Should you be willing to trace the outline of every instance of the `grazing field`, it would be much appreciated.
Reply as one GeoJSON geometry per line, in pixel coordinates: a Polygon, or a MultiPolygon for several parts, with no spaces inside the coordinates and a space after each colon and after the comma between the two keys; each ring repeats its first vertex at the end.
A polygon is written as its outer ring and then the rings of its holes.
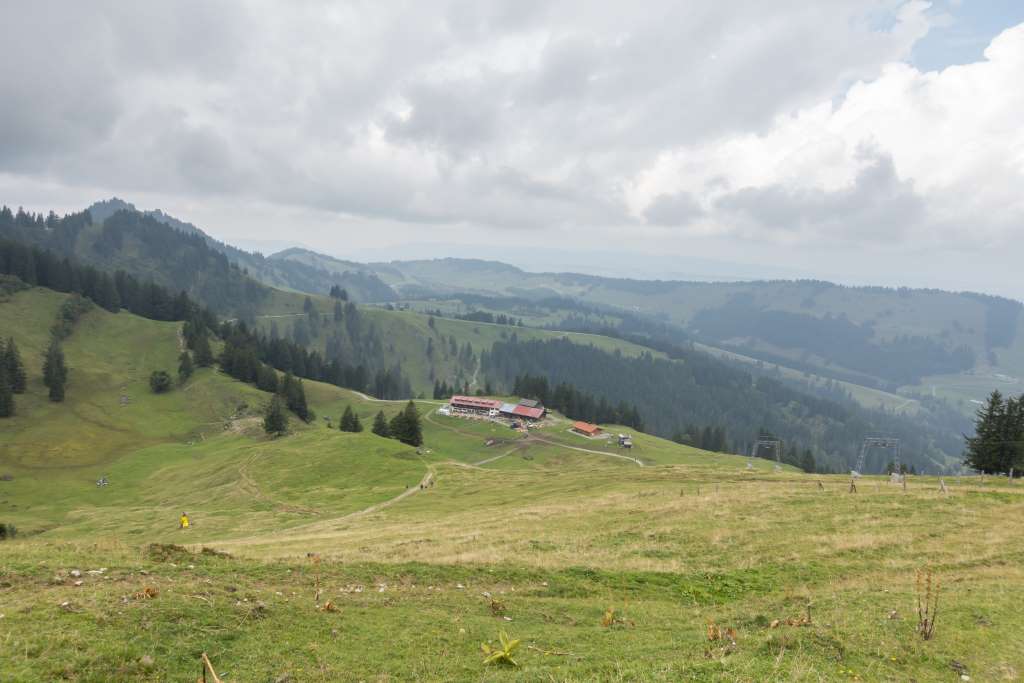
{"type": "Polygon", "coordinates": [[[787,474],[747,474],[714,466],[623,467],[612,465],[502,472],[451,463],[436,466],[436,484],[386,508],[360,516],[319,520],[294,529],[245,527],[247,536],[221,541],[210,539],[200,513],[193,531],[134,536],[110,527],[74,540],[48,534],[0,544],[0,637],[6,645],[0,675],[5,680],[178,680],[199,674],[199,654],[206,651],[225,680],[427,680],[957,680],[959,670],[977,680],[1018,680],[1024,667],[1019,602],[1024,596],[1021,526],[1004,522],[1024,515],[1021,491],[994,482],[953,485],[945,496],[931,480],[913,481],[906,492],[890,484],[863,479],[854,495],[844,481],[787,474]],[[936,630],[927,642],[916,633],[915,569],[929,565],[941,586],[936,630]],[[523,641],[515,657],[520,667],[484,667],[480,642],[496,643],[501,630],[523,641]],[[156,541],[178,542],[190,549],[151,547],[156,541]],[[202,546],[228,551],[231,558],[200,551],[202,546]]]}
{"type": "Polygon", "coordinates": [[[449,680],[664,681],[1019,680],[1023,671],[1024,487],[993,479],[946,480],[911,478],[906,488],[867,477],[850,493],[848,479],[775,470],[771,462],[705,452],[634,432],[632,450],[574,434],[560,415],[526,435],[495,423],[437,415],[434,402],[418,402],[426,441],[419,450],[368,432],[377,411],[392,415],[404,406],[313,382],[304,383],[317,420],[275,440],[263,435],[258,414],[268,395],[207,368],[166,395],[150,394],[146,381],[152,369],[175,370],[178,326],[95,310],[85,314],[64,346],[72,373],[65,404],[47,402],[39,378],[39,357],[62,296],[33,289],[0,304],[0,328],[15,335],[30,371],[29,393],[18,397],[18,416],[3,423],[0,438],[0,521],[17,527],[19,535],[0,544],[0,681],[195,681],[205,651],[224,681],[449,680]],[[916,572],[928,568],[940,599],[934,635],[929,641],[917,634],[916,572]],[[513,666],[485,666],[480,643],[497,644],[502,631],[520,641],[513,666]],[[368,429],[355,435],[328,428],[350,404],[368,429]],[[177,529],[182,510],[193,519],[189,531],[177,529]]]}

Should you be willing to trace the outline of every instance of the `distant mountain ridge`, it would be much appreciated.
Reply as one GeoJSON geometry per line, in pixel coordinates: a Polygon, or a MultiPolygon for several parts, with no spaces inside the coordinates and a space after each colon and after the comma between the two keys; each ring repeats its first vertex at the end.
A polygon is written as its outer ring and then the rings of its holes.
{"type": "MultiPolygon", "coordinates": [[[[139,212],[186,234],[195,234],[260,283],[287,290],[323,294],[336,285],[347,289],[354,300],[379,303],[475,295],[527,299],[564,298],[657,321],[679,331],[679,336],[769,362],[890,391],[920,385],[941,387],[959,382],[949,379],[969,375],[975,384],[998,380],[1010,391],[1024,386],[1024,338],[1020,331],[1022,302],[981,294],[925,289],[844,286],[817,280],[774,280],[739,282],[707,282],[613,278],[575,273],[534,273],[497,261],[455,258],[362,263],[293,247],[268,256],[246,252],[213,239],[196,226],[158,211],[139,212]]],[[[115,198],[94,204],[89,211],[100,220],[119,210],[138,211],[133,205],[115,198]]]]}
{"type": "Polygon", "coordinates": [[[289,257],[288,252],[306,250],[286,250],[268,258],[257,252],[248,252],[215,239],[191,223],[182,221],[159,210],[140,210],[130,203],[115,197],[94,203],[88,209],[95,222],[102,223],[119,211],[135,212],[148,217],[186,234],[201,236],[210,248],[224,254],[229,260],[245,270],[247,274],[263,284],[273,287],[310,293],[327,294],[334,285],[345,289],[353,300],[368,302],[387,302],[397,299],[395,292],[361,264],[321,256],[321,260],[347,264],[345,268],[325,268],[321,263],[289,257]]]}

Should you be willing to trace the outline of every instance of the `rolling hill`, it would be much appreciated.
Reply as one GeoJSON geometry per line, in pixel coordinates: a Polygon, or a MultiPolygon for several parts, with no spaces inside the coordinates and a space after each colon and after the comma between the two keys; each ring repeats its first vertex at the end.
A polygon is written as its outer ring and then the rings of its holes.
{"type": "MultiPolygon", "coordinates": [[[[793,377],[793,369],[778,364],[774,371],[701,352],[687,336],[679,343],[678,327],[607,306],[598,307],[571,299],[538,300],[553,326],[559,312],[568,312],[561,320],[571,331],[492,323],[487,319],[460,320],[403,306],[358,306],[334,285],[335,295],[306,294],[264,286],[196,231],[169,225],[166,218],[119,208],[98,225],[88,213],[59,218],[6,213],[0,221],[0,233],[52,249],[60,248],[87,263],[110,264],[140,276],[148,272],[162,285],[182,289],[223,314],[235,313],[264,340],[264,355],[277,338],[314,354],[301,362],[277,356],[276,366],[309,379],[325,380],[383,398],[437,395],[439,385],[449,390],[511,392],[517,373],[538,373],[587,391],[592,409],[571,411],[576,418],[609,419],[609,410],[595,411],[600,404],[648,414],[650,431],[680,442],[747,454],[758,437],[767,434],[785,441],[789,462],[814,460],[822,470],[840,471],[857,466],[860,443],[867,436],[883,434],[904,440],[903,462],[929,472],[957,471],[962,432],[970,425],[938,401],[920,398],[912,411],[898,397],[848,382],[843,384],[813,376],[793,377]],[[629,383],[617,385],[602,380],[603,376],[629,377],[631,359],[665,363],[658,379],[674,376],[674,383],[654,382],[654,394],[629,383]],[[535,342],[547,350],[564,339],[572,343],[553,354],[537,354],[547,365],[494,361],[496,348],[506,354],[535,342]],[[856,399],[886,409],[875,410],[858,407],[856,399]]],[[[885,469],[887,454],[871,453],[865,465],[870,472],[885,469]]],[[[530,308],[531,298],[511,298],[512,312],[530,308]]],[[[31,269],[6,268],[33,281],[31,269]]],[[[17,260],[21,246],[6,250],[17,260]]],[[[529,314],[517,319],[537,322],[529,314]]]]}
{"type": "MultiPolygon", "coordinates": [[[[1024,334],[1017,334],[1022,303],[1002,298],[970,293],[876,287],[847,287],[819,281],[706,282],[628,280],[567,273],[531,273],[500,262],[459,259],[357,263],[302,249],[288,249],[268,257],[239,250],[213,239],[194,226],[157,211],[139,212],[122,200],[111,200],[89,207],[99,222],[121,209],[202,238],[209,247],[265,285],[290,291],[324,294],[334,285],[345,287],[354,300],[365,302],[463,300],[471,310],[479,309],[479,297],[522,302],[561,300],[572,304],[551,307],[547,317],[526,319],[531,323],[566,329],[581,304],[591,307],[590,319],[628,328],[637,320],[664,325],[678,343],[698,342],[722,358],[740,356],[777,366],[785,372],[844,383],[869,406],[877,405],[883,393],[898,397],[882,401],[890,409],[926,397],[944,399],[966,416],[995,387],[1006,393],[1024,393],[1024,334]]],[[[253,313],[252,306],[238,312],[253,313]]]]}
{"type": "Polygon", "coordinates": [[[418,450],[368,433],[344,434],[324,421],[351,405],[367,424],[376,412],[395,413],[405,402],[376,400],[333,386],[307,380],[305,393],[320,418],[276,440],[262,434],[257,415],[269,395],[209,367],[166,394],[151,394],[146,380],[154,369],[173,369],[180,349],[180,325],[94,307],[80,318],[64,345],[71,374],[65,403],[49,403],[39,380],[39,359],[54,318],[67,295],[35,287],[6,294],[0,305],[0,332],[15,337],[29,370],[28,392],[18,396],[18,415],[0,423],[0,520],[20,533],[0,542],[0,678],[7,680],[174,680],[197,675],[205,652],[224,680],[410,679],[431,680],[815,680],[942,679],[953,660],[980,680],[1004,678],[1024,667],[1019,649],[1022,529],[1006,522],[1024,512],[1020,487],[993,480],[947,480],[944,494],[935,478],[912,478],[905,490],[879,478],[862,478],[853,494],[847,477],[808,475],[769,462],[709,453],[639,433],[629,460],[616,448],[569,433],[561,416],[527,436],[489,422],[438,416],[429,401],[419,402],[426,443],[418,450]],[[935,639],[924,641],[914,632],[914,571],[927,556],[941,579],[941,615],[935,639]],[[522,640],[515,669],[485,666],[479,643],[494,643],[502,631],[522,640]],[[183,509],[194,521],[188,532],[176,528],[183,509]]]}

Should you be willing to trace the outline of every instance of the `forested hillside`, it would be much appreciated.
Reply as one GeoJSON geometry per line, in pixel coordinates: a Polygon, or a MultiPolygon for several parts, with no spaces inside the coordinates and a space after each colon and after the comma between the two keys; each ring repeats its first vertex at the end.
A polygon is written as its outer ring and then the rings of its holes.
{"type": "Polygon", "coordinates": [[[953,399],[982,398],[994,380],[1024,386],[1024,334],[1018,333],[1022,303],[1008,299],[978,294],[899,288],[843,286],[821,281],[705,282],[628,280],[567,273],[530,273],[500,262],[455,259],[372,264],[379,276],[406,298],[455,299],[481,297],[498,297],[533,301],[567,299],[669,325],[702,342],[795,368],[889,390],[903,388],[912,393],[919,384],[932,385],[953,399]],[[956,378],[971,375],[966,385],[956,378]]]}
{"type": "Polygon", "coordinates": [[[175,230],[202,238],[211,249],[226,256],[229,262],[245,270],[251,277],[268,286],[310,293],[327,294],[333,286],[345,289],[349,297],[357,301],[393,301],[396,297],[395,293],[369,270],[359,264],[322,257],[323,262],[288,257],[287,252],[304,250],[288,250],[269,259],[257,252],[247,252],[213,238],[194,225],[166,214],[160,210],[141,211],[132,204],[116,198],[95,203],[87,209],[95,222],[102,223],[122,210],[150,218],[175,230]]]}
{"type": "MultiPolygon", "coordinates": [[[[649,433],[692,441],[708,428],[722,430],[726,436],[720,450],[749,454],[751,442],[766,434],[782,439],[792,453],[809,448],[822,466],[838,471],[854,467],[863,438],[881,433],[903,440],[904,460],[929,471],[942,470],[954,464],[963,440],[959,428],[970,426],[953,412],[927,418],[928,423],[878,411],[867,411],[848,399],[814,397],[767,377],[755,378],[694,351],[674,360],[650,357],[628,358],[559,340],[520,342],[515,338],[499,343],[482,356],[482,366],[499,387],[511,388],[521,375],[547,376],[552,386],[562,383],[572,384],[613,404],[623,402],[636,406],[649,433]]],[[[883,454],[874,454],[866,469],[877,472],[884,469],[883,454]]]]}
{"type": "MultiPolygon", "coordinates": [[[[121,271],[146,281],[151,281],[175,291],[184,291],[207,306],[220,312],[250,315],[254,313],[267,293],[267,288],[251,279],[221,253],[211,249],[201,236],[172,229],[152,217],[130,211],[118,211],[101,223],[94,222],[88,211],[64,216],[32,214],[3,207],[0,211],[0,236],[26,246],[34,246],[50,251],[58,258],[75,260],[110,272],[121,271]]],[[[31,271],[25,270],[23,279],[35,285],[31,271]]]]}

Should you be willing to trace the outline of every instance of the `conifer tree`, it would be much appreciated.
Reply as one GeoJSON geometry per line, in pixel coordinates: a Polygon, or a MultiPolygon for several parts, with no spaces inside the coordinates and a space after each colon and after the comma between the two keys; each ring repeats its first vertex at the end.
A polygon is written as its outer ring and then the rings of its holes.
{"type": "Polygon", "coordinates": [[[346,406],[345,410],[339,420],[339,430],[347,432],[355,432],[355,423],[356,417],[350,406],[346,406]]]}
{"type": "Polygon", "coordinates": [[[973,469],[987,473],[1007,473],[1011,470],[1020,473],[1024,468],[1024,397],[1004,399],[1000,392],[993,391],[988,400],[976,413],[975,436],[966,438],[965,464],[973,469]]]}
{"type": "Polygon", "coordinates": [[[53,338],[47,350],[43,367],[43,376],[44,384],[49,388],[49,400],[56,402],[64,401],[68,371],[59,339],[53,338]]]}
{"type": "Polygon", "coordinates": [[[284,434],[288,428],[288,416],[283,402],[280,396],[276,395],[272,396],[265,412],[263,424],[265,432],[269,434],[278,435],[284,434]]]}
{"type": "Polygon", "coordinates": [[[389,426],[392,437],[411,446],[422,446],[422,429],[418,412],[412,400],[410,400],[402,411],[393,417],[389,426]]]}
{"type": "Polygon", "coordinates": [[[208,367],[212,366],[214,362],[214,357],[209,342],[208,336],[205,328],[197,335],[194,348],[195,356],[195,363],[200,367],[208,367]]]}
{"type": "Polygon", "coordinates": [[[6,365],[7,375],[8,380],[11,390],[14,394],[21,394],[25,392],[27,387],[27,374],[18,349],[12,336],[10,337],[0,356],[4,365],[6,365]]]}
{"type": "Polygon", "coordinates": [[[289,371],[279,385],[278,392],[284,400],[288,408],[304,421],[308,422],[311,421],[311,413],[308,408],[303,386],[301,380],[297,378],[289,371]]]}
{"type": "Polygon", "coordinates": [[[181,383],[185,383],[192,375],[194,371],[194,366],[192,362],[191,356],[188,351],[183,351],[179,357],[178,375],[181,383]]]}
{"type": "Polygon", "coordinates": [[[356,433],[362,432],[364,429],[363,425],[357,413],[353,415],[352,431],[356,433]]]}
{"type": "MultiPolygon", "coordinates": [[[[11,417],[15,412],[15,401],[13,392],[9,382],[6,364],[0,362],[0,418],[11,417]]],[[[0,341],[1,346],[3,341],[0,341]]]]}
{"type": "Polygon", "coordinates": [[[278,391],[279,383],[277,373],[273,368],[261,363],[258,367],[256,384],[258,389],[274,393],[278,391]]]}
{"type": "Polygon", "coordinates": [[[375,416],[371,432],[380,437],[388,438],[392,436],[385,416],[382,410],[375,416]]]}

